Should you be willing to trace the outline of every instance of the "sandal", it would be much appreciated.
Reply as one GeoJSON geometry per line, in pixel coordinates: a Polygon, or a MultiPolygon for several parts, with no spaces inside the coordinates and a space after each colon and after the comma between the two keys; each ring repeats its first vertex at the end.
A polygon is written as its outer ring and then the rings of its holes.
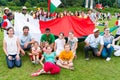
{"type": "Polygon", "coordinates": [[[38,73],[34,73],[30,75],[33,77],[39,76],[39,74],[38,73]]]}

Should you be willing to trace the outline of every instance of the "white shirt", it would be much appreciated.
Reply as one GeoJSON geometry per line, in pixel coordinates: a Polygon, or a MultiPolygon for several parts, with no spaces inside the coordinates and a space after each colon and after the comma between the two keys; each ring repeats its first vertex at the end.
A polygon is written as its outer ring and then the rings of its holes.
{"type": "Polygon", "coordinates": [[[16,35],[15,37],[14,35],[11,39],[9,36],[6,36],[4,39],[6,43],[6,48],[8,55],[16,55],[18,52],[17,39],[16,35]]]}
{"type": "Polygon", "coordinates": [[[57,47],[56,51],[56,55],[59,55],[62,50],[64,50],[65,40],[66,39],[59,39],[59,38],[55,40],[56,46],[57,47]]]}
{"type": "Polygon", "coordinates": [[[89,43],[91,47],[98,48],[99,43],[100,45],[104,45],[103,37],[99,35],[96,39],[94,35],[95,34],[91,34],[85,39],[86,40],[84,41],[89,43]]]}

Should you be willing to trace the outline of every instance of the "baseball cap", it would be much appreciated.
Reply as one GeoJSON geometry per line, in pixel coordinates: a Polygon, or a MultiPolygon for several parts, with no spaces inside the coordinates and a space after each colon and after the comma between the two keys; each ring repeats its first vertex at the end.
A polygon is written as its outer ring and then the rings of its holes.
{"type": "Polygon", "coordinates": [[[108,28],[104,29],[107,30],[111,30],[108,28]]]}
{"type": "Polygon", "coordinates": [[[25,6],[23,6],[22,9],[27,9],[27,7],[25,6]]]}
{"type": "Polygon", "coordinates": [[[95,32],[100,31],[98,30],[100,29],[96,28],[92,31],[95,32]]]}
{"type": "Polygon", "coordinates": [[[9,10],[9,8],[7,7],[5,7],[4,10],[9,10]]]}

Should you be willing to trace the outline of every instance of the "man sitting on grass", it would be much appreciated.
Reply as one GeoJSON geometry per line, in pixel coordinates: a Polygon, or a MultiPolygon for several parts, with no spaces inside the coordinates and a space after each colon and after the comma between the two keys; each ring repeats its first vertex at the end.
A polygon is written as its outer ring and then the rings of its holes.
{"type": "Polygon", "coordinates": [[[86,44],[84,48],[85,54],[85,59],[88,60],[89,60],[89,55],[88,51],[92,51],[94,57],[95,56],[100,56],[103,48],[104,43],[103,40],[102,36],[99,35],[99,28],[98,30],[97,28],[93,30],[94,34],[90,34],[85,40],[85,44],[86,44]],[[101,45],[100,48],[99,52],[98,50],[98,47],[99,43],[101,45]]]}

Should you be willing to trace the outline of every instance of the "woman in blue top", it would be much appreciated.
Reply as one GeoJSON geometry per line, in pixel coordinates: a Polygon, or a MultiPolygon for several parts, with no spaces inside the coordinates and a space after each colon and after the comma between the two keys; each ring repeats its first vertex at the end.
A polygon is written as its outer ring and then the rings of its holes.
{"type": "Polygon", "coordinates": [[[105,28],[104,31],[103,39],[104,43],[104,48],[103,48],[101,56],[104,57],[106,57],[106,61],[110,61],[111,58],[110,58],[113,51],[114,50],[112,46],[112,42],[114,38],[110,33],[109,30],[109,28],[105,28]]]}
{"type": "Polygon", "coordinates": [[[52,52],[52,47],[50,46],[48,46],[46,52],[43,54],[41,59],[40,62],[43,68],[32,74],[30,75],[33,76],[39,76],[40,74],[47,73],[52,74],[56,74],[60,72],[60,68],[55,64],[56,53],[54,52],[52,52]],[[45,62],[43,65],[43,61],[45,58],[45,62]]]}

